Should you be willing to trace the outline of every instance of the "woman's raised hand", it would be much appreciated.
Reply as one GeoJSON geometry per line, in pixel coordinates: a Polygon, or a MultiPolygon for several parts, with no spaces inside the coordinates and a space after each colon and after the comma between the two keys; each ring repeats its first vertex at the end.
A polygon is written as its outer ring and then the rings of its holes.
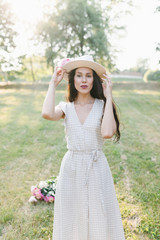
{"type": "Polygon", "coordinates": [[[103,74],[104,78],[102,78],[103,80],[102,86],[104,95],[106,98],[112,98],[112,83],[111,79],[107,74],[103,74]]]}
{"type": "Polygon", "coordinates": [[[56,67],[51,80],[50,83],[53,83],[55,86],[56,88],[60,82],[63,78],[64,74],[66,71],[67,70],[65,70],[60,67],[56,66],[56,67]]]}

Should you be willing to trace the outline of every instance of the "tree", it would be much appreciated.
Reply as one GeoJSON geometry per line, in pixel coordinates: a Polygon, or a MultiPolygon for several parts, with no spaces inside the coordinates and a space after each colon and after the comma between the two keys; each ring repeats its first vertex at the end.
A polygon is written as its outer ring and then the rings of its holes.
{"type": "Polygon", "coordinates": [[[136,67],[135,65],[134,67],[130,68],[130,71],[139,72],[143,74],[149,69],[149,59],[145,58],[139,58],[136,63],[136,67]]]}
{"type": "Polygon", "coordinates": [[[45,54],[47,61],[48,65],[51,65],[54,70],[54,60],[65,57],[74,57],[79,56],[85,54],[91,54],[94,56],[94,60],[102,64],[109,70],[115,69],[114,58],[115,60],[115,55],[118,50],[113,47],[111,43],[111,35],[114,33],[116,37],[124,31],[124,26],[121,26],[119,19],[121,15],[124,15],[128,13],[130,8],[126,7],[132,7],[132,0],[115,0],[117,1],[110,0],[106,1],[98,0],[56,0],[55,8],[44,16],[44,20],[39,23],[37,27],[37,32],[36,34],[39,40],[44,44],[45,48],[45,54]]]}
{"type": "MultiPolygon", "coordinates": [[[[160,51],[160,43],[158,43],[156,49],[156,51],[160,51]]],[[[156,11],[156,13],[160,12],[160,6],[157,6],[156,11]]],[[[159,65],[160,63],[160,58],[159,60],[159,65]]]]}
{"type": "Polygon", "coordinates": [[[16,35],[16,33],[14,29],[13,30],[13,25],[14,25],[11,19],[11,12],[8,4],[6,3],[2,0],[0,0],[0,71],[2,71],[2,66],[7,63],[8,65],[12,65],[9,60],[9,54],[15,47],[14,38],[16,35]]]}
{"type": "Polygon", "coordinates": [[[32,55],[33,56],[31,56],[24,55],[19,57],[19,69],[16,71],[11,71],[9,74],[9,79],[12,80],[18,79],[20,80],[32,82],[40,81],[45,78],[48,79],[49,76],[50,78],[51,69],[49,68],[47,68],[46,61],[45,57],[32,55]]]}
{"type": "Polygon", "coordinates": [[[38,36],[41,40],[46,45],[46,49],[45,53],[48,65],[50,65],[54,68],[53,62],[55,58],[61,58],[66,57],[66,52],[68,57],[73,57],[85,54],[93,54],[98,61],[103,63],[107,67],[111,69],[114,65],[111,58],[110,53],[110,43],[106,31],[108,27],[108,21],[107,16],[104,20],[102,10],[98,2],[94,1],[78,0],[73,1],[71,0],[58,0],[54,12],[50,15],[46,16],[45,21],[39,23],[37,30],[38,36]]]}

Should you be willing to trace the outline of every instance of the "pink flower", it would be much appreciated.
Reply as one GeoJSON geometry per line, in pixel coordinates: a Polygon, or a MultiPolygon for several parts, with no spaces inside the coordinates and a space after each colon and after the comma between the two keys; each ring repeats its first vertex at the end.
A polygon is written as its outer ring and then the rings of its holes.
{"type": "Polygon", "coordinates": [[[48,196],[44,196],[43,198],[45,202],[48,202],[49,201],[49,197],[48,196]]]}
{"type": "Polygon", "coordinates": [[[41,193],[40,192],[41,196],[41,200],[44,199],[44,195],[41,193]]]}
{"type": "Polygon", "coordinates": [[[71,60],[70,58],[65,58],[61,59],[61,60],[58,65],[60,67],[61,67],[71,60]]]}
{"type": "Polygon", "coordinates": [[[42,199],[43,198],[41,192],[41,190],[37,188],[36,188],[34,192],[34,196],[38,199],[42,199]]]}
{"type": "Polygon", "coordinates": [[[51,203],[55,201],[53,200],[56,199],[52,196],[49,196],[48,201],[49,202],[51,203]]]}

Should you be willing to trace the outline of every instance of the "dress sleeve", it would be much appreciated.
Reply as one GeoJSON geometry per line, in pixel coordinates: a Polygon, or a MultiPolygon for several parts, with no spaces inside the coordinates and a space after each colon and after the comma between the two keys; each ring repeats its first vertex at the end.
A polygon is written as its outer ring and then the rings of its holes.
{"type": "Polygon", "coordinates": [[[67,115],[67,103],[63,101],[60,101],[58,105],[56,106],[59,106],[61,109],[65,114],[65,119],[67,115]]]}

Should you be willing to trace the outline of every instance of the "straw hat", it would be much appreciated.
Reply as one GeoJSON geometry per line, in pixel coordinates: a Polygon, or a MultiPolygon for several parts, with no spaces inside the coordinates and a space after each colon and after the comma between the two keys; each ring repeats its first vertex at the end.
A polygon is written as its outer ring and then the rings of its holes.
{"type": "Polygon", "coordinates": [[[100,78],[104,77],[103,74],[106,74],[106,69],[101,65],[93,60],[93,57],[89,55],[86,55],[72,59],[66,58],[67,59],[62,59],[60,63],[58,65],[67,71],[68,72],[64,73],[64,77],[63,78],[68,81],[68,73],[72,70],[76,68],[85,67],[91,68],[93,70],[98,74],[100,78]]]}

